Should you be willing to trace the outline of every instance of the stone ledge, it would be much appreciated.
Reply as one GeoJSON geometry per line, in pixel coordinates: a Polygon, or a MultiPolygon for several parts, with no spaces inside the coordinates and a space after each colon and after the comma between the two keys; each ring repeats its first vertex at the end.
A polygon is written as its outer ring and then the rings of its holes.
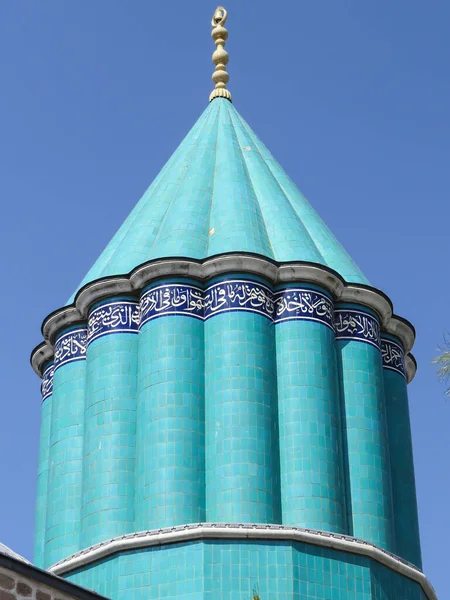
{"type": "MultiPolygon", "coordinates": [[[[379,290],[362,284],[346,283],[338,273],[319,264],[302,262],[278,263],[262,256],[239,253],[231,253],[213,257],[200,261],[192,259],[180,258],[157,259],[140,265],[127,275],[112,276],[89,283],[79,290],[72,305],[56,310],[45,319],[42,326],[42,333],[45,341],[36,347],[31,354],[31,364],[36,373],[41,377],[44,365],[53,357],[53,347],[57,334],[64,328],[81,323],[87,319],[89,308],[93,303],[105,298],[117,295],[132,295],[137,296],[140,290],[153,281],[167,277],[182,277],[204,282],[214,277],[234,273],[248,274],[258,276],[275,286],[284,283],[311,283],[319,286],[330,292],[336,302],[355,303],[365,306],[375,311],[379,316],[383,331],[399,338],[403,345],[407,356],[413,345],[415,336],[414,328],[409,322],[393,313],[393,307],[389,298],[379,290]]],[[[406,361],[408,383],[414,377],[416,369],[414,358],[406,361]]]]}
{"type": "Polygon", "coordinates": [[[428,600],[438,600],[435,591],[423,572],[410,563],[399,557],[370,543],[350,536],[323,531],[278,525],[247,524],[199,523],[163,529],[133,533],[110,539],[78,552],[55,564],[47,569],[52,573],[59,575],[75,570],[117,553],[137,549],[192,541],[196,540],[215,539],[284,541],[300,542],[369,557],[379,563],[420,584],[428,600]]]}

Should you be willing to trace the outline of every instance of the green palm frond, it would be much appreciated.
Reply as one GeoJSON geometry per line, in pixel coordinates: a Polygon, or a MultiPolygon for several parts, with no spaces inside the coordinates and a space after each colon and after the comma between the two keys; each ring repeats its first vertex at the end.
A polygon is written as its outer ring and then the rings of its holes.
{"type": "MultiPolygon", "coordinates": [[[[441,381],[447,382],[450,381],[450,349],[445,350],[441,350],[441,354],[436,357],[432,362],[436,365],[436,369],[438,377],[441,381]]],[[[445,393],[448,396],[450,396],[450,386],[445,393]]],[[[449,345],[447,338],[446,341],[447,346],[449,345]]]]}

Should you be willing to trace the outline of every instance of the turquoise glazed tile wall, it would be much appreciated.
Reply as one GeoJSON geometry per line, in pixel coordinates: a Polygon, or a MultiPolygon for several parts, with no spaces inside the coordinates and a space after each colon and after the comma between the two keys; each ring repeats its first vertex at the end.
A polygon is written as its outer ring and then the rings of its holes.
{"type": "MultiPolygon", "coordinates": [[[[119,578],[119,567],[121,560],[121,555],[117,555],[96,562],[94,568],[82,569],[75,571],[63,577],[89,590],[91,590],[109,599],[114,600],[123,597],[132,600],[135,591],[130,592],[132,596],[120,595],[121,578],[119,578]]],[[[136,597],[140,596],[136,589],[136,597]]],[[[142,572],[138,576],[143,577],[142,572]]]]}
{"type": "Polygon", "coordinates": [[[127,273],[144,262],[157,257],[182,256],[201,259],[224,252],[254,252],[281,261],[310,260],[337,270],[343,278],[350,282],[368,283],[366,278],[280,165],[228,100],[217,98],[209,105],[130,214],[79,286],[102,277],[127,273]]]}
{"type": "MultiPolygon", "coordinates": [[[[46,393],[43,388],[43,399],[41,410],[41,422],[39,447],[38,468],[37,488],[36,495],[36,519],[35,526],[34,555],[33,559],[36,566],[43,568],[44,563],[46,524],[47,505],[48,473],[50,442],[51,428],[52,398],[52,391],[50,390],[46,393]]],[[[53,364],[44,371],[43,387],[46,380],[45,375],[50,368],[53,371],[53,364]]],[[[53,373],[51,375],[51,386],[53,386],[53,373]]]]}
{"type": "Polygon", "coordinates": [[[279,541],[211,541],[194,542],[129,551],[68,574],[66,578],[79,585],[93,589],[115,600],[213,600],[250,600],[256,590],[262,598],[275,598],[279,600],[427,600],[419,584],[366,557],[305,544],[279,541]]]}
{"type": "MultiPolygon", "coordinates": [[[[178,189],[186,171],[186,160],[192,153],[209,120],[212,104],[208,109],[203,113],[189,133],[159,173],[90,270],[83,279],[76,291],[89,282],[107,275],[115,275],[128,272],[136,266],[148,260],[151,247],[173,197],[178,189]]],[[[73,303],[74,293],[67,303],[73,303]]]]}
{"type": "MultiPolygon", "coordinates": [[[[350,533],[356,537],[366,540],[395,553],[395,541],[389,456],[381,352],[376,343],[365,342],[358,339],[340,339],[338,335],[337,344],[341,393],[343,401],[343,419],[348,500],[350,533]]],[[[356,308],[344,305],[336,305],[343,310],[356,308]]]]}
{"type": "Polygon", "coordinates": [[[280,456],[282,519],[284,524],[343,533],[348,532],[347,523],[341,429],[341,410],[339,392],[334,331],[324,324],[312,321],[288,320],[276,325],[276,344],[280,441],[280,456]]]}
{"type": "Polygon", "coordinates": [[[243,125],[236,112],[231,111],[231,119],[241,150],[243,167],[248,173],[255,194],[258,200],[260,209],[272,248],[276,249],[275,258],[280,261],[294,260],[301,256],[303,261],[321,262],[321,255],[304,225],[270,168],[263,155],[259,150],[247,126],[243,125]],[[258,173],[257,177],[249,175],[258,173]]]}
{"type": "MultiPolygon", "coordinates": [[[[81,548],[86,547],[107,539],[126,533],[134,531],[134,499],[136,410],[137,358],[138,336],[134,333],[119,332],[101,336],[88,343],[86,373],[86,396],[84,418],[83,477],[81,548]]],[[[108,305],[103,309],[108,311],[108,305]]]]}
{"type": "Polygon", "coordinates": [[[276,413],[276,377],[275,334],[273,322],[264,316],[242,311],[234,311],[216,315],[205,322],[205,394],[206,416],[206,492],[207,520],[217,522],[239,522],[280,523],[280,507],[278,463],[278,431],[276,413]]]}
{"type": "Polygon", "coordinates": [[[294,598],[300,600],[371,600],[371,560],[366,558],[324,548],[312,546],[296,542],[293,547],[294,581],[294,598]]]}
{"type": "Polygon", "coordinates": [[[371,596],[373,600],[428,600],[420,586],[415,582],[408,579],[397,573],[390,571],[376,563],[372,566],[371,573],[371,596]]]}
{"type": "Polygon", "coordinates": [[[229,107],[221,102],[215,108],[219,113],[219,126],[216,132],[214,183],[211,203],[208,256],[226,252],[231,252],[239,248],[243,251],[257,253],[274,258],[272,249],[250,175],[242,158],[243,151],[241,147],[232,123],[229,107]]]}
{"type": "Polygon", "coordinates": [[[83,470],[83,434],[86,360],[74,360],[55,369],[53,388],[48,480],[45,557],[44,564],[48,566],[79,550],[80,544],[81,502],[83,470]]]}
{"type": "MultiPolygon", "coordinates": [[[[339,272],[346,281],[369,284],[367,279],[340,243],[329,230],[324,222],[312,207],[289,176],[266,147],[236,110],[232,106],[233,119],[240,123],[242,128],[252,141],[251,150],[259,153],[294,210],[303,226],[297,230],[300,238],[304,236],[306,232],[313,242],[321,257],[320,262],[339,272]]],[[[270,239],[275,249],[275,259],[280,260],[299,260],[298,251],[292,252],[287,248],[275,246],[275,240],[270,239]]],[[[256,181],[260,178],[260,169],[252,171],[252,179],[256,181]]],[[[305,236],[303,242],[305,246],[309,246],[309,239],[305,236]]]]}
{"type": "Polygon", "coordinates": [[[389,368],[383,368],[389,445],[390,449],[391,475],[393,498],[395,531],[396,537],[396,553],[420,568],[422,564],[421,554],[417,505],[412,444],[406,379],[403,375],[389,368]]]}
{"type": "Polygon", "coordinates": [[[160,280],[142,291],[141,299],[120,297],[104,300],[90,309],[87,329],[62,332],[55,345],[54,397],[49,398],[50,380],[43,379],[45,394],[41,460],[42,473],[46,468],[45,449],[48,445],[48,479],[39,478],[38,533],[45,532],[45,565],[49,565],[83,548],[126,533],[201,522],[275,523],[352,534],[421,564],[404,371],[387,368],[396,355],[382,347],[378,318],[364,307],[339,304],[335,308],[329,294],[310,284],[288,284],[273,289],[261,279],[235,273],[200,284],[187,279],[160,280]],[[402,514],[397,520],[393,514],[393,497],[402,514]],[[395,535],[404,540],[396,546],[395,535]]]}
{"type": "Polygon", "coordinates": [[[146,259],[151,259],[169,256],[190,256],[196,258],[202,258],[206,254],[208,243],[209,217],[214,178],[215,158],[215,124],[219,117],[217,111],[210,111],[205,124],[204,133],[197,141],[195,145],[189,145],[181,159],[183,166],[177,185],[173,193],[171,202],[146,259]],[[195,196],[195,202],[189,201],[195,196]],[[184,168],[187,163],[189,167],[184,168]]]}
{"type": "Polygon", "coordinates": [[[139,332],[139,353],[137,421],[136,510],[136,530],[142,530],[171,526],[175,524],[205,521],[204,412],[204,338],[202,321],[191,317],[172,315],[152,319],[145,323],[139,332]]]}

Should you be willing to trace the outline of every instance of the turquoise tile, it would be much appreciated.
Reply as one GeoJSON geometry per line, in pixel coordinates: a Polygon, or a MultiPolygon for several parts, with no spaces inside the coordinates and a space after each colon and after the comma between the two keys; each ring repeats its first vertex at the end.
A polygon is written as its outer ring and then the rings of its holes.
{"type": "Polygon", "coordinates": [[[280,447],[282,518],[284,524],[343,533],[348,532],[346,495],[344,478],[341,424],[341,402],[339,392],[334,332],[327,326],[309,321],[287,321],[276,326],[276,343],[279,425],[280,429],[279,442],[280,447]]]}
{"type": "Polygon", "coordinates": [[[139,348],[136,449],[137,454],[136,471],[136,530],[144,530],[205,520],[204,387],[204,345],[203,322],[193,318],[178,316],[167,316],[146,322],[139,334],[139,348]]]}
{"type": "Polygon", "coordinates": [[[137,365],[138,335],[131,333],[116,333],[97,338],[87,347],[86,390],[84,421],[82,518],[82,526],[80,546],[83,548],[116,536],[134,531],[135,523],[135,454],[137,365]]]}
{"type": "Polygon", "coordinates": [[[102,277],[127,273],[144,262],[159,257],[180,256],[198,259],[226,252],[252,252],[281,261],[294,260],[312,261],[334,269],[347,281],[368,284],[366,278],[296,186],[229,101],[220,98],[210,103],[195,125],[166,164],[77,288],[102,277]]]}
{"type": "Polygon", "coordinates": [[[380,349],[371,344],[356,340],[337,340],[337,349],[341,395],[343,402],[344,453],[346,474],[350,533],[356,537],[366,540],[395,553],[395,537],[389,449],[388,443],[383,370],[380,349]]]}
{"type": "Polygon", "coordinates": [[[427,600],[419,584],[368,558],[301,543],[211,540],[129,551],[68,574],[66,578],[77,584],[94,590],[114,600],[206,600],[250,600],[256,591],[261,599],[274,597],[278,600],[427,600]]]}
{"type": "Polygon", "coordinates": [[[406,380],[402,375],[392,370],[383,368],[387,422],[387,429],[390,451],[391,476],[395,519],[396,549],[397,554],[420,568],[422,564],[420,542],[412,444],[406,380]]]}
{"type": "Polygon", "coordinates": [[[86,361],[81,360],[68,363],[55,370],[51,411],[51,427],[48,466],[48,481],[44,567],[48,566],[80,549],[80,534],[83,469],[83,440],[86,361]]]}

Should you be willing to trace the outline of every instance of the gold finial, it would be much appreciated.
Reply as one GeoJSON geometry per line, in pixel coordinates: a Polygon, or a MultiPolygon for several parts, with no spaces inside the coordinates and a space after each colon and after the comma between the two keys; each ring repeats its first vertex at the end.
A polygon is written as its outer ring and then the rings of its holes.
{"type": "Polygon", "coordinates": [[[231,101],[232,99],[231,93],[225,88],[229,80],[229,75],[226,70],[226,66],[228,62],[228,53],[224,50],[225,43],[228,37],[228,31],[224,26],[227,19],[227,11],[220,5],[214,13],[211,24],[213,29],[211,34],[216,46],[216,50],[213,54],[212,59],[216,67],[215,71],[212,76],[213,81],[216,87],[210,95],[210,101],[218,97],[225,98],[231,101]]]}

